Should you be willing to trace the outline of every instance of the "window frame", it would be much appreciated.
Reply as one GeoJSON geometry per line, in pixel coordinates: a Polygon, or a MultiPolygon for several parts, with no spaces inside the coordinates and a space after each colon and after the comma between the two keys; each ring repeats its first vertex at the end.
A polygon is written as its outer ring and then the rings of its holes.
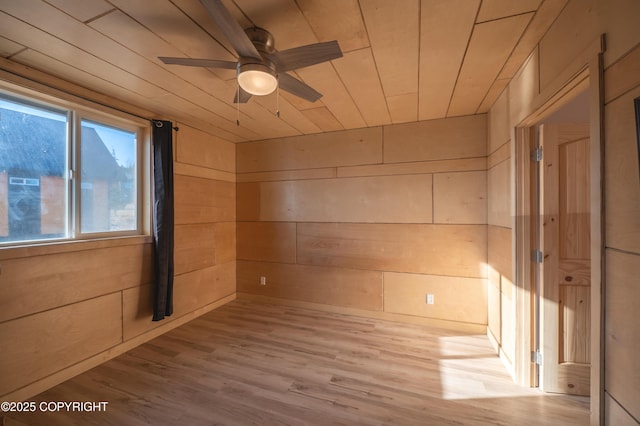
{"type": "Polygon", "coordinates": [[[38,91],[16,85],[0,79],[0,97],[35,108],[63,113],[67,115],[66,149],[66,165],[65,236],[58,238],[47,238],[18,241],[0,242],[0,249],[15,248],[26,246],[52,245],[77,241],[86,241],[149,236],[151,219],[150,204],[151,170],[150,140],[151,130],[150,121],[110,107],[81,99],[71,100],[38,91]],[[136,134],[135,162],[136,166],[135,181],[136,220],[134,229],[119,231],[81,232],[81,181],[82,133],[81,129],[83,120],[136,134]]]}
{"type": "Polygon", "coordinates": [[[75,168],[73,168],[72,179],[76,181],[73,187],[74,193],[72,197],[75,202],[73,206],[73,227],[76,239],[89,239],[136,235],[140,235],[143,223],[141,213],[143,200],[141,188],[141,183],[143,178],[142,173],[143,168],[140,163],[143,156],[142,148],[143,130],[140,126],[113,116],[98,113],[84,109],[78,109],[74,114],[74,147],[79,150],[74,155],[75,168]],[[81,176],[82,164],[82,121],[89,121],[96,124],[131,132],[136,135],[135,163],[136,167],[136,198],[136,218],[135,229],[131,230],[118,231],[82,232],[82,216],[81,212],[82,196],[82,180],[81,176]]]}

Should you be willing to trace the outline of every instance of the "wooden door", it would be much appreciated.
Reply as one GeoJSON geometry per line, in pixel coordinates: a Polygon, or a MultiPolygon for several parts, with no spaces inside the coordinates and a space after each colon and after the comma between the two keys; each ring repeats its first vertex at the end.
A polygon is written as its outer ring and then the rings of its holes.
{"type": "Polygon", "coordinates": [[[540,141],[543,151],[541,173],[542,184],[541,208],[542,214],[541,247],[543,254],[542,270],[541,333],[542,370],[540,377],[541,388],[545,391],[589,396],[590,362],[590,214],[589,179],[589,124],[549,124],[541,126],[540,141]]]}

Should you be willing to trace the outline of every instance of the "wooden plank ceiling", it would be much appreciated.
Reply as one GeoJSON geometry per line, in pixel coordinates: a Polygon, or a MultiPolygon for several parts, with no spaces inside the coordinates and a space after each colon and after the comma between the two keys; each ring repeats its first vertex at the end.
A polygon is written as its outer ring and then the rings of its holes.
{"type": "Polygon", "coordinates": [[[164,65],[157,56],[170,56],[235,60],[235,53],[198,0],[0,0],[0,56],[166,116],[216,133],[219,137],[234,142],[365,127],[486,112],[566,4],[566,0],[224,0],[225,4],[244,29],[255,25],[269,30],[275,37],[277,50],[281,50],[321,41],[338,40],[344,52],[343,58],[291,72],[324,95],[318,102],[311,103],[281,91],[279,101],[280,119],[275,116],[276,94],[254,98],[240,106],[240,126],[235,125],[238,112],[232,101],[236,88],[235,71],[164,65]]]}

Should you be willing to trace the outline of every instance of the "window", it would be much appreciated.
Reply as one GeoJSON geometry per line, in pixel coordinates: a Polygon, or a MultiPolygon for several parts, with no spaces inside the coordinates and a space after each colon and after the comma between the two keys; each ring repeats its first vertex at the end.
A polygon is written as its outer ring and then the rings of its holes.
{"type": "Polygon", "coordinates": [[[80,207],[81,217],[80,224],[82,233],[122,231],[135,231],[137,227],[137,175],[136,158],[137,134],[133,132],[82,119],[81,126],[81,171],[80,178],[81,184],[80,207]]]}
{"type": "Polygon", "coordinates": [[[143,130],[140,123],[66,104],[62,107],[55,105],[0,92],[0,245],[32,242],[46,240],[81,239],[109,236],[141,234],[141,137],[143,130]]]}

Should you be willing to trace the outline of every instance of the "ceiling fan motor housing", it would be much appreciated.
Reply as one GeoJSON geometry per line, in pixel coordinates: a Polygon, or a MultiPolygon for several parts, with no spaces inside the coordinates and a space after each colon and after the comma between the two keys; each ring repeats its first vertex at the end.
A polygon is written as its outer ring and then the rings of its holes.
{"type": "Polygon", "coordinates": [[[256,27],[251,27],[244,30],[244,31],[258,51],[262,55],[275,53],[275,40],[272,34],[268,31],[262,28],[256,27]]]}

